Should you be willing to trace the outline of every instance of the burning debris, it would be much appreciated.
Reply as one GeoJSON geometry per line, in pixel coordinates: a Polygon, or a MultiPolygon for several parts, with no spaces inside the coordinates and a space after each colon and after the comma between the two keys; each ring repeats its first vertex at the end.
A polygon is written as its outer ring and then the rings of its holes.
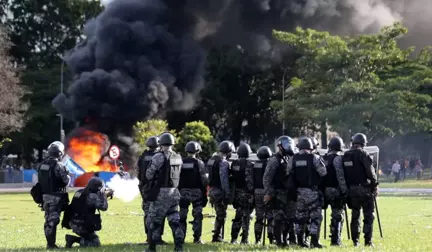
{"type": "Polygon", "coordinates": [[[81,167],[87,172],[106,171],[115,172],[117,169],[116,165],[107,157],[107,152],[110,145],[110,141],[106,135],[90,130],[83,128],[78,128],[72,132],[68,137],[66,147],[66,154],[70,157],[81,167]]]}

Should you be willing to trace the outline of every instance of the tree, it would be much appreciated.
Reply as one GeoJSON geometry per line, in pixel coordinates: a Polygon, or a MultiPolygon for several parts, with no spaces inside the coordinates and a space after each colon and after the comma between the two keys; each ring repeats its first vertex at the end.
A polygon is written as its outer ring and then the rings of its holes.
{"type": "Polygon", "coordinates": [[[24,114],[29,105],[23,100],[24,96],[28,92],[20,84],[20,78],[18,69],[9,54],[9,50],[12,45],[6,31],[3,27],[0,27],[0,74],[1,78],[0,83],[0,135],[4,136],[10,133],[21,129],[24,125],[24,114]]]}
{"type": "Polygon", "coordinates": [[[176,146],[177,146],[177,150],[184,154],[186,154],[184,150],[186,144],[190,141],[195,141],[199,142],[202,148],[202,158],[206,159],[210,157],[216,150],[216,143],[211,133],[209,128],[201,121],[194,121],[192,122],[187,122],[184,127],[182,131],[179,133],[179,137],[176,146]]]}
{"type": "Polygon", "coordinates": [[[9,2],[8,11],[11,17],[6,22],[12,32],[12,41],[15,45],[12,50],[13,55],[22,63],[29,68],[45,68],[53,65],[57,65],[61,62],[60,57],[67,51],[74,47],[78,41],[82,38],[82,30],[86,22],[97,15],[102,9],[100,1],[75,0],[59,0],[55,1],[45,0],[40,1],[28,0],[13,0],[9,2]]]}
{"type": "MultiPolygon", "coordinates": [[[[43,149],[47,147],[50,142],[60,139],[59,118],[56,111],[52,106],[51,101],[60,91],[60,85],[62,62],[60,56],[73,47],[80,40],[82,35],[81,31],[86,21],[95,16],[103,9],[99,1],[74,0],[68,1],[64,0],[50,1],[13,0],[1,5],[6,14],[2,16],[5,24],[11,30],[11,39],[14,46],[10,49],[12,56],[21,64],[27,66],[21,77],[22,82],[32,94],[27,97],[31,104],[25,116],[27,123],[21,134],[10,135],[13,141],[7,148],[8,153],[23,154],[29,163],[33,149],[37,149],[41,154],[43,149]]],[[[64,81],[66,90],[68,82],[72,79],[65,65],[64,70],[64,81]]],[[[73,122],[65,121],[64,127],[66,131],[74,127],[73,122]]],[[[39,155],[40,160],[43,155],[39,155]]]]}
{"type": "Polygon", "coordinates": [[[295,47],[296,51],[303,55],[297,61],[297,74],[291,81],[293,89],[288,95],[286,110],[290,112],[297,111],[294,115],[285,113],[286,120],[299,120],[298,114],[302,115],[300,119],[308,122],[307,126],[321,125],[321,132],[325,132],[327,123],[334,130],[340,133],[344,133],[349,131],[366,133],[372,139],[390,135],[403,134],[413,131],[420,131],[432,127],[432,120],[430,116],[430,110],[427,106],[431,101],[431,97],[419,92],[419,88],[432,76],[429,68],[422,66],[418,59],[410,59],[412,48],[405,50],[398,47],[396,38],[406,33],[407,29],[396,22],[393,26],[387,27],[377,34],[348,37],[333,36],[326,32],[319,32],[314,30],[297,28],[294,33],[274,31],[276,38],[295,47]]]}
{"type": "Polygon", "coordinates": [[[161,120],[154,119],[150,120],[141,122],[137,122],[137,123],[134,128],[135,134],[135,141],[139,144],[142,149],[143,150],[147,149],[146,145],[145,144],[148,138],[152,137],[153,136],[158,136],[163,133],[168,132],[172,133],[177,139],[177,133],[173,130],[169,130],[167,121],[161,120]]]}

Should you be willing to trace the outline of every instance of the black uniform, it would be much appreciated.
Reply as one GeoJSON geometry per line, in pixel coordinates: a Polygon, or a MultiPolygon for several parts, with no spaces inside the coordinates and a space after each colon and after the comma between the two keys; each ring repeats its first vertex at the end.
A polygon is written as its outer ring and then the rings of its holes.
{"type": "Polygon", "coordinates": [[[66,192],[66,187],[68,184],[70,179],[67,171],[64,165],[58,161],[58,158],[54,157],[50,157],[42,162],[38,169],[38,183],[40,184],[43,196],[43,209],[45,212],[45,220],[44,229],[48,248],[56,248],[56,230],[57,226],[60,222],[60,214],[65,209],[69,202],[68,195],[66,192]]]}
{"type": "Polygon", "coordinates": [[[372,164],[372,160],[368,153],[360,147],[352,147],[349,151],[345,152],[343,158],[343,166],[347,185],[349,189],[348,206],[352,209],[351,232],[351,237],[355,245],[358,245],[360,233],[360,209],[363,209],[364,223],[363,231],[366,245],[370,245],[372,242],[372,238],[374,215],[374,199],[377,186],[377,177],[374,168],[372,164]]]}

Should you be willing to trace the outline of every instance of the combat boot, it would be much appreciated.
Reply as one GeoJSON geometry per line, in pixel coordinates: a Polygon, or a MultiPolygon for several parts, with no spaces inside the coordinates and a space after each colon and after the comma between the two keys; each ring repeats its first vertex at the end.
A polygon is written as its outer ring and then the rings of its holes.
{"type": "Polygon", "coordinates": [[[261,233],[256,233],[255,236],[255,242],[256,244],[260,244],[261,242],[261,233]]]}
{"type": "Polygon", "coordinates": [[[319,242],[319,240],[318,235],[314,234],[315,235],[311,235],[311,248],[323,248],[323,247],[319,242]]]}
{"type": "Polygon", "coordinates": [[[194,237],[194,239],[193,243],[196,244],[204,244],[204,242],[198,237],[194,237]]]}
{"type": "Polygon", "coordinates": [[[374,245],[371,238],[365,238],[365,246],[374,247],[374,245]]]}
{"type": "Polygon", "coordinates": [[[73,243],[78,243],[79,245],[80,241],[80,237],[75,236],[71,235],[67,235],[69,234],[65,235],[66,244],[66,248],[72,248],[73,243]]]}
{"type": "Polygon", "coordinates": [[[273,233],[268,233],[267,237],[268,237],[270,245],[271,244],[275,243],[274,242],[274,237],[273,233]]]}
{"type": "Polygon", "coordinates": [[[47,245],[47,250],[51,250],[58,249],[60,248],[58,246],[54,244],[55,245],[47,245]]]}
{"type": "Polygon", "coordinates": [[[290,245],[294,245],[297,244],[297,239],[296,235],[294,231],[290,231],[292,232],[289,232],[289,243],[290,245]]]}
{"type": "Polygon", "coordinates": [[[288,233],[287,231],[283,231],[282,240],[282,245],[283,247],[287,247],[288,245],[288,233]]]}
{"type": "Polygon", "coordinates": [[[148,247],[145,251],[146,252],[156,252],[156,244],[154,243],[150,243],[148,247]]]}
{"type": "Polygon", "coordinates": [[[243,235],[241,240],[241,244],[248,244],[249,242],[248,241],[248,237],[244,235],[243,235]]]}
{"type": "Polygon", "coordinates": [[[183,248],[182,244],[175,244],[174,252],[183,252],[183,248]]]}
{"type": "Polygon", "coordinates": [[[300,247],[305,248],[309,248],[309,245],[306,241],[304,237],[304,233],[298,233],[297,236],[297,242],[300,247]]]}
{"type": "Polygon", "coordinates": [[[50,235],[46,236],[47,244],[47,249],[58,249],[59,247],[55,244],[56,242],[56,230],[54,230],[50,235]]]}
{"type": "Polygon", "coordinates": [[[223,241],[223,239],[219,236],[213,236],[212,241],[214,243],[224,242],[223,241]]]}

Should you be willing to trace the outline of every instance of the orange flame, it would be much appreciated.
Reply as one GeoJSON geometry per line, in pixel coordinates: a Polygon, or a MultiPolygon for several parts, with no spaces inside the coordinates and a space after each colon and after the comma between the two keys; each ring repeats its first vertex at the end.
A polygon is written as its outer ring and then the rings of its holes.
{"type": "Polygon", "coordinates": [[[103,134],[94,131],[86,130],[82,130],[79,135],[72,137],[68,143],[66,153],[82,168],[87,172],[106,171],[113,172],[117,171],[117,168],[113,162],[107,157],[102,158],[107,150],[107,144],[109,144],[107,137],[103,134]]]}

